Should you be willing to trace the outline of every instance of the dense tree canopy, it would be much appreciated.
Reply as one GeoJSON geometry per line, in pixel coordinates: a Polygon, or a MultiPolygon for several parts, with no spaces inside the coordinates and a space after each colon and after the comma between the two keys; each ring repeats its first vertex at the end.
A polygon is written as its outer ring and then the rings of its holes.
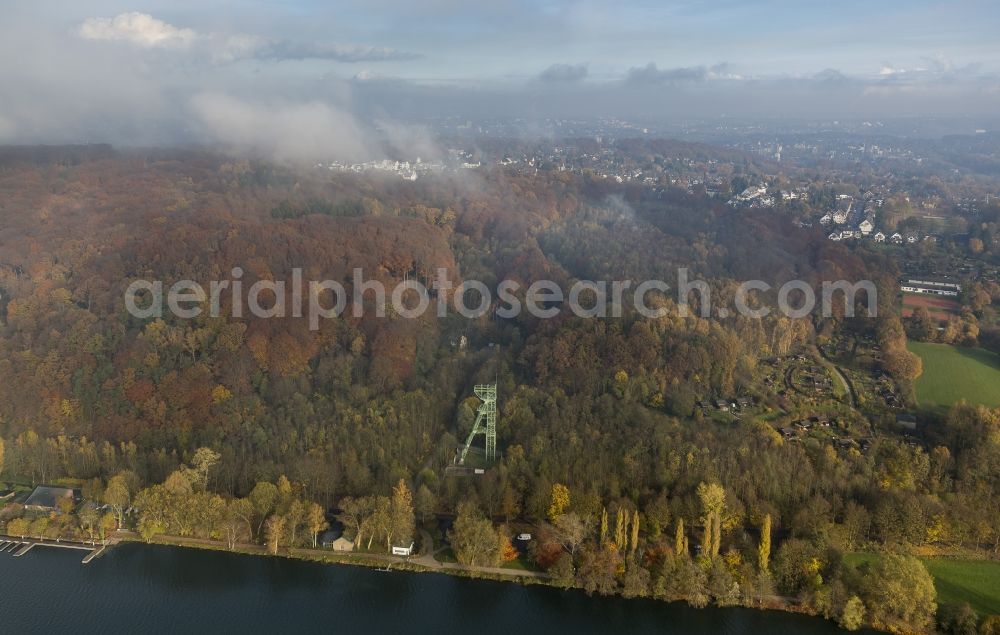
{"type": "MultiPolygon", "coordinates": [[[[538,529],[531,556],[558,580],[594,592],[731,604],[791,594],[851,629],[868,621],[925,629],[935,615],[933,585],[917,560],[886,557],[860,583],[840,555],[848,550],[946,544],[995,553],[1000,547],[1000,411],[959,404],[919,444],[907,442],[878,420],[866,451],[803,439],[787,442],[762,415],[724,424],[707,420],[697,402],[750,396],[775,413],[783,402],[757,385],[764,361],[799,354],[846,327],[841,304],[830,317],[702,317],[703,298],[692,297],[692,315],[680,316],[677,296],[653,292],[645,299],[667,315],[648,319],[627,308],[621,317],[458,317],[377,317],[367,295],[364,315],[325,320],[313,331],[306,320],[243,317],[138,319],[123,311],[123,291],[136,278],[224,280],[239,266],[243,284],[289,279],[300,266],[306,279],[335,279],[351,290],[354,267],[389,286],[404,280],[430,281],[441,267],[457,282],[551,279],[568,289],[576,280],[662,279],[674,284],[678,266],[707,283],[714,302],[730,304],[739,281],[870,279],[880,286],[880,316],[851,326],[871,334],[885,351],[883,367],[903,387],[920,374],[919,360],[905,350],[906,330],[890,300],[897,273],[890,264],[833,242],[780,216],[727,208],[705,195],[668,187],[650,189],[548,171],[532,175],[486,171],[473,179],[423,179],[415,183],[301,172],[207,154],[101,152],[80,161],[0,164],[0,474],[30,483],[72,478],[110,511],[111,530],[93,510],[78,513],[78,530],[93,537],[132,522],[145,539],[165,534],[264,544],[272,551],[316,546],[330,510],[358,549],[385,549],[411,541],[440,515],[454,520],[448,538],[460,563],[497,564],[511,554],[510,532],[494,522],[529,521],[538,529]],[[444,472],[475,419],[471,386],[495,378],[500,395],[499,461],[480,478],[450,478],[444,472]]],[[[53,531],[15,519],[6,525],[8,533],[53,531]]],[[[967,318],[952,329],[956,341],[971,335],[967,318]]]]}

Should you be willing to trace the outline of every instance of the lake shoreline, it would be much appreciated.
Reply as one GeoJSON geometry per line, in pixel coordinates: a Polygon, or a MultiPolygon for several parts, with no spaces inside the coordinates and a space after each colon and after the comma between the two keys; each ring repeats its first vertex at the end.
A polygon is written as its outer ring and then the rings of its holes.
{"type": "Polygon", "coordinates": [[[482,572],[459,565],[437,561],[438,566],[430,565],[411,559],[374,553],[349,553],[343,554],[319,549],[301,548],[292,549],[284,548],[275,554],[268,552],[264,546],[245,543],[238,544],[235,549],[229,549],[226,544],[218,541],[171,536],[158,536],[148,542],[135,534],[120,535],[121,543],[168,546],[270,558],[278,558],[323,564],[356,566],[372,569],[381,569],[388,565],[392,571],[405,571],[415,573],[439,573],[471,579],[483,579],[501,582],[520,582],[525,586],[539,585],[560,588],[556,585],[546,583],[547,578],[536,575],[532,572],[513,569],[508,573],[482,572]]]}
{"type": "MultiPolygon", "coordinates": [[[[592,596],[579,586],[564,586],[554,583],[549,575],[542,572],[513,569],[501,572],[496,567],[472,568],[458,564],[438,561],[430,554],[409,558],[369,552],[349,552],[343,553],[311,548],[283,548],[277,553],[270,553],[265,546],[248,543],[239,543],[231,550],[226,543],[217,540],[176,536],[159,535],[148,541],[132,531],[121,531],[114,534],[113,540],[106,541],[106,546],[95,560],[106,555],[113,549],[123,545],[160,546],[247,556],[254,556],[328,565],[345,565],[375,570],[402,571],[410,573],[437,573],[459,578],[516,584],[524,587],[541,586],[557,590],[572,590],[592,596]],[[429,564],[428,558],[436,564],[429,564]]],[[[685,599],[662,600],[651,595],[628,598],[620,593],[608,596],[628,601],[637,599],[668,604],[682,604],[696,610],[727,608],[737,608],[762,612],[777,612],[805,616],[835,625],[832,621],[788,598],[769,596],[771,601],[759,604],[736,604],[724,607],[710,603],[702,607],[693,606],[685,599]]],[[[875,630],[869,623],[864,628],[875,630]]],[[[95,545],[100,545],[102,541],[95,541],[95,545]]],[[[13,540],[19,537],[7,536],[13,540]]]]}
{"type": "Polygon", "coordinates": [[[205,632],[207,624],[225,632],[266,632],[327,633],[335,622],[340,630],[359,633],[462,632],[473,622],[481,635],[548,635],[555,631],[595,635],[612,632],[628,635],[738,635],[779,632],[795,635],[836,635],[844,633],[831,622],[793,613],[735,607],[695,609],[682,602],[665,602],[649,598],[629,599],[567,591],[543,585],[529,586],[455,576],[416,576],[409,569],[398,575],[384,575],[369,567],[333,567],[283,554],[281,558],[251,558],[250,554],[220,549],[131,540],[118,544],[91,565],[79,565],[79,559],[61,549],[37,550],[26,558],[0,558],[0,595],[17,600],[5,603],[5,629],[14,632],[102,632],[107,634],[205,632]]]}
{"type": "MultiPolygon", "coordinates": [[[[212,540],[159,535],[149,542],[132,532],[118,532],[119,544],[131,544],[173,547],[251,556],[259,556],[327,565],[346,565],[381,571],[383,566],[390,565],[390,571],[402,571],[410,573],[437,573],[459,578],[516,584],[524,587],[539,586],[562,591],[575,591],[590,596],[583,588],[573,585],[566,587],[553,583],[550,578],[536,575],[529,571],[511,569],[509,573],[484,572],[461,565],[437,561],[437,566],[430,565],[385,554],[357,553],[342,555],[318,549],[284,549],[276,554],[269,553],[264,546],[242,543],[230,550],[224,542],[212,540]]],[[[710,603],[703,607],[692,606],[686,599],[664,600],[651,595],[631,598],[618,594],[608,596],[626,601],[644,600],[666,604],[681,604],[696,610],[727,608],[737,608],[760,612],[777,612],[810,617],[836,626],[833,622],[799,604],[771,595],[775,601],[759,605],[739,604],[723,607],[710,603]]],[[[872,629],[871,625],[865,625],[866,629],[872,629]]]]}

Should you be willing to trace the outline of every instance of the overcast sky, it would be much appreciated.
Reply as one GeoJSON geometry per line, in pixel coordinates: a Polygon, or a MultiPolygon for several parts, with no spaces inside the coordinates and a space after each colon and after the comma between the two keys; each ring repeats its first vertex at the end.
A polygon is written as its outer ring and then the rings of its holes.
{"type": "Polygon", "coordinates": [[[527,118],[613,116],[662,120],[713,116],[884,117],[895,115],[980,115],[1000,112],[1000,4],[993,0],[934,2],[923,0],[767,0],[571,2],[414,0],[319,1],[169,0],[120,2],[57,0],[0,4],[0,142],[108,141],[129,144],[202,141],[262,148],[280,155],[321,152],[332,144],[345,156],[367,152],[369,129],[379,126],[402,145],[421,143],[422,132],[405,122],[434,115],[477,117],[520,116],[527,118]]]}

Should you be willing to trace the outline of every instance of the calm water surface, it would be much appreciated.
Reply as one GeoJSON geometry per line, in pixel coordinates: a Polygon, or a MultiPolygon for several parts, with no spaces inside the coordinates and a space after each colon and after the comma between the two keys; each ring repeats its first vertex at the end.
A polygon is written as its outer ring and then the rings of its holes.
{"type": "Polygon", "coordinates": [[[579,592],[458,578],[441,574],[374,571],[370,569],[167,547],[132,544],[119,546],[88,565],[80,564],[84,551],[38,548],[19,558],[0,552],[0,633],[72,632],[77,633],[344,633],[511,633],[522,635],[661,633],[703,635],[771,634],[820,635],[843,633],[830,622],[791,614],[740,609],[692,609],[683,604],[586,596],[579,592]]]}

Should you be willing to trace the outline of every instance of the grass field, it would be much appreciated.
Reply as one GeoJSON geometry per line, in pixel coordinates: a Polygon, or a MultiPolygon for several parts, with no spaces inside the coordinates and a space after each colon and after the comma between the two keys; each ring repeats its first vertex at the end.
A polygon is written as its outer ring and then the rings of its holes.
{"type": "Polygon", "coordinates": [[[934,579],[939,596],[939,602],[968,602],[979,614],[1000,615],[1000,563],[985,561],[970,561],[937,558],[923,560],[934,579]]]}
{"type": "MultiPolygon", "coordinates": [[[[959,603],[967,602],[981,615],[1000,615],[1000,563],[988,561],[941,558],[920,558],[934,579],[938,595],[938,603],[959,603]]],[[[849,554],[845,558],[849,564],[856,565],[877,559],[878,554],[849,554]]]]}
{"type": "Polygon", "coordinates": [[[917,399],[924,405],[948,406],[963,399],[968,402],[992,406],[1000,406],[1000,356],[982,349],[955,347],[949,345],[909,342],[908,348],[923,359],[923,373],[915,385],[917,399]]]}

